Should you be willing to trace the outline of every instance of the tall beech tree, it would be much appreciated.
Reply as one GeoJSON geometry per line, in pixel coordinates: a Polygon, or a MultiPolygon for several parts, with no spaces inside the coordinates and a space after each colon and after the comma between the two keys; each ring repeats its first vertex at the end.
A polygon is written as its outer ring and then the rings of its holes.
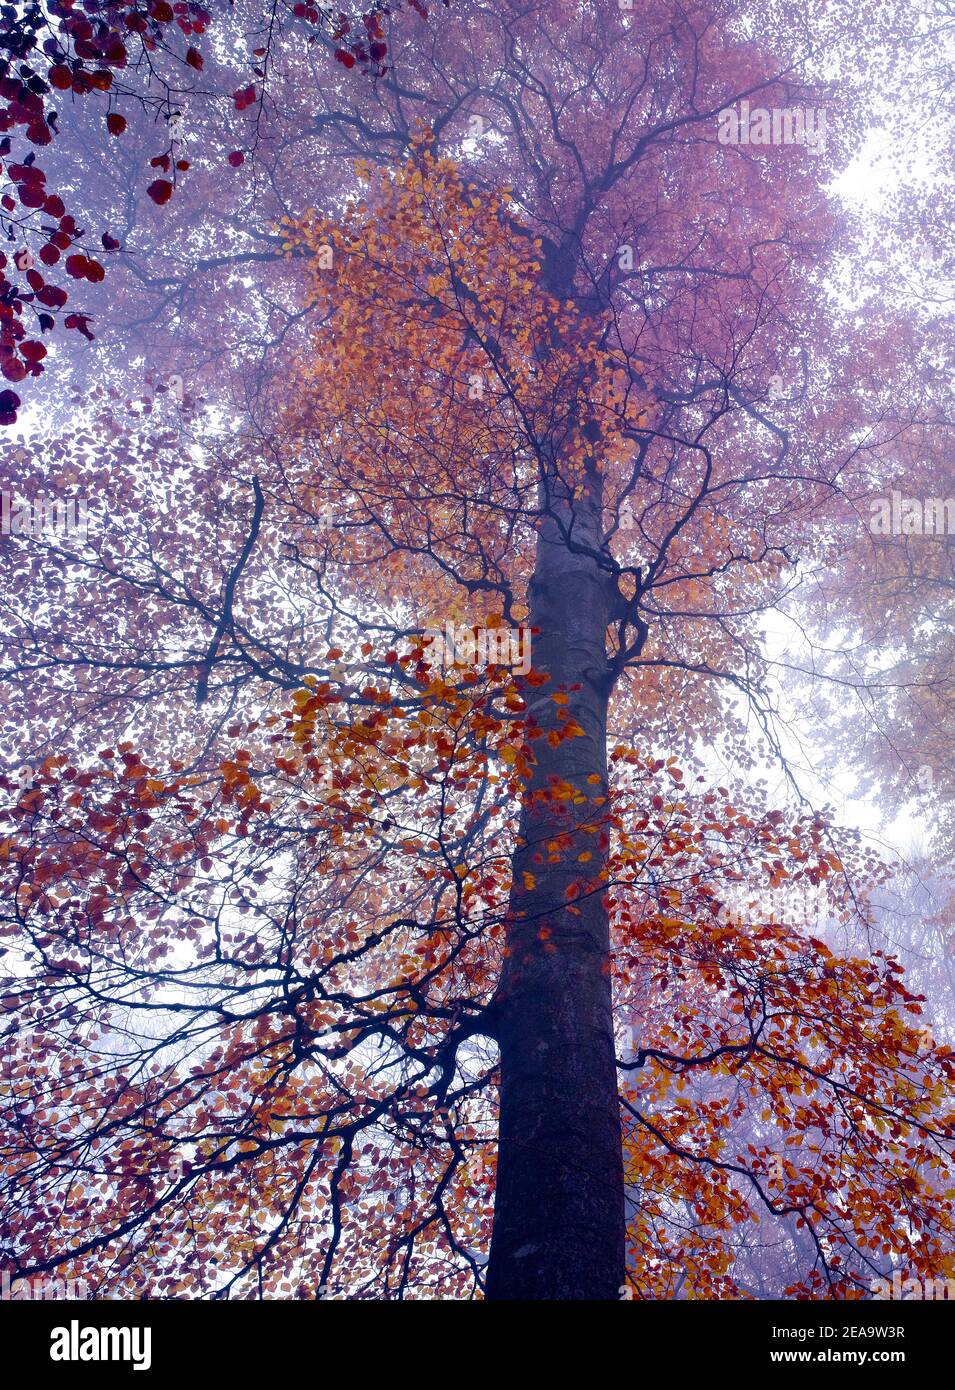
{"type": "MultiPolygon", "coordinates": [[[[905,336],[888,337],[883,313],[842,312],[833,280],[846,243],[823,177],[860,127],[853,86],[866,69],[844,6],[820,6],[808,39],[743,9],[637,4],[472,8],[395,19],[384,74],[332,63],[309,132],[317,163],[297,158],[299,108],[256,92],[265,193],[246,243],[212,256],[200,233],[158,274],[129,251],[130,285],[112,313],[130,344],[148,320],[161,362],[198,384],[229,310],[256,350],[237,361],[208,413],[168,392],[161,420],[141,426],[122,416],[128,380],[92,408],[88,431],[22,447],[51,487],[95,488],[110,521],[77,541],[14,536],[3,557],[18,603],[5,617],[6,675],[29,739],[25,771],[4,781],[3,926],[15,963],[3,986],[11,1040],[2,1110],[6,1260],[17,1275],[57,1270],[112,1296],[485,1296],[496,1298],[863,1296],[893,1261],[926,1278],[951,1272],[950,1052],[920,1025],[921,1001],[879,949],[838,951],[840,933],[868,927],[867,895],[886,872],[853,836],[799,803],[770,804],[756,767],[782,750],[760,628],[905,429],[924,428],[924,398],[884,383],[905,336]],[[742,104],[826,114],[827,146],[722,142],[720,112],[742,104]],[[440,650],[446,624],[496,637],[490,661],[440,650]],[[761,1264],[748,1231],[763,1222],[786,1247],[785,1277],[761,1264]],[[774,907],[806,890],[814,929],[783,925],[774,907]],[[701,740],[723,739],[738,768],[722,786],[701,740]],[[505,659],[522,629],[530,636],[530,665],[505,659]],[[825,89],[816,76],[837,53],[846,75],[825,89]]],[[[268,50],[273,92],[289,93],[304,59],[268,50]]]]}

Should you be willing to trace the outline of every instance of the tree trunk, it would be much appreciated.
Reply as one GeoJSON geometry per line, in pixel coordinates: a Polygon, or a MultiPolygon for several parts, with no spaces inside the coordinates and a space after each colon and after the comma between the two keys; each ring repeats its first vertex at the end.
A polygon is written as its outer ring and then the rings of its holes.
{"type": "Polygon", "coordinates": [[[624,1187],[609,967],[609,928],[600,873],[606,860],[606,828],[588,829],[604,819],[607,788],[606,726],[609,690],[605,641],[612,600],[610,579],[593,554],[575,553],[565,534],[572,518],[571,540],[594,552],[599,545],[599,480],[594,476],[582,500],[550,498],[554,517],[541,526],[529,599],[534,669],[549,673],[549,683],[526,691],[544,735],[531,744],[537,762],[522,807],[520,839],[514,858],[506,959],[495,1001],[501,1062],[501,1104],[495,1212],[487,1281],[488,1299],[617,1299],[624,1279],[624,1187]],[[585,732],[552,746],[545,735],[560,728],[563,709],[585,732]],[[574,799],[552,799],[557,784],[574,787],[574,799]],[[583,879],[586,885],[577,897],[568,899],[567,888],[583,879]],[[565,706],[550,698],[561,688],[569,697],[565,706]]]}

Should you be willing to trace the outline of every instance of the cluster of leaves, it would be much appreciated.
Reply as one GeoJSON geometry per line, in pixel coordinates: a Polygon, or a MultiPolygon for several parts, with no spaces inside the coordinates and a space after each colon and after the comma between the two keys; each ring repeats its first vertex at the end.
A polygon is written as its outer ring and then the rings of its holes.
{"type": "Polygon", "coordinates": [[[767,811],[753,792],[731,798],[726,787],[684,791],[681,770],[619,748],[616,849],[610,867],[618,945],[615,962],[619,1015],[632,1023],[622,1065],[630,1226],[629,1276],[637,1298],[766,1296],[774,1289],[785,1297],[862,1298],[893,1266],[924,1279],[952,1275],[952,1086],[955,1058],[923,1025],[923,1000],[904,985],[902,965],[876,948],[863,957],[832,949],[838,925],[869,912],[856,893],[886,873],[870,855],[817,816],[767,811]],[[670,788],[646,799],[662,776],[670,788]]]}
{"type": "Polygon", "coordinates": [[[5,935],[33,943],[3,987],[7,1023],[18,1025],[39,1068],[31,1078],[9,1032],[3,1086],[5,1226],[31,1208],[4,1260],[45,1260],[58,1242],[53,1225],[64,1221],[82,1240],[67,1262],[98,1288],[184,1293],[249,1291],[251,1275],[269,1292],[314,1297],[317,1286],[400,1289],[422,1263],[436,1292],[459,1293],[478,1270],[461,1250],[486,1243],[492,1130],[486,1088],[494,1058],[478,1066],[479,1082],[455,1077],[455,1053],[472,1035],[493,980],[509,861],[485,829],[494,799],[487,761],[516,721],[492,710],[508,683],[448,685],[428,670],[421,647],[391,664],[418,687],[418,701],[398,704],[386,685],[366,685],[350,714],[348,694],[319,683],[297,693],[282,720],[231,730],[245,739],[211,777],[157,772],[128,747],[103,750],[88,771],[50,758],[12,799],[0,852],[5,888],[5,935]],[[63,1181],[80,1149],[58,1152],[60,1123],[69,1114],[96,1156],[80,1188],[63,1181]],[[483,817],[470,816],[468,798],[479,791],[489,802],[483,817]],[[415,808],[433,811],[433,828],[419,834],[415,808]],[[476,1188],[473,1159],[483,1153],[488,1166],[476,1188]],[[203,1229],[197,1245],[185,1232],[196,1218],[203,1229]],[[140,1138],[130,1143],[125,1126],[141,1122],[140,1138]]]}
{"type": "MultiPolygon", "coordinates": [[[[212,774],[155,768],[127,744],[84,767],[51,757],[9,793],[0,848],[4,934],[17,964],[2,982],[5,1046],[0,1101],[5,1265],[16,1275],[54,1268],[107,1296],[351,1296],[464,1296],[482,1281],[494,1176],[495,1071],[493,994],[503,957],[514,805],[541,738],[507,672],[438,674],[420,643],[390,661],[392,676],[352,688],[318,681],[296,692],[282,716],[230,729],[237,745],[212,774]]],[[[833,885],[829,907],[851,910],[835,883],[874,867],[836,856],[831,829],[818,817],[787,818],[719,788],[686,791],[680,768],[621,744],[614,752],[611,797],[588,831],[613,845],[601,882],[615,925],[613,971],[620,1018],[641,1044],[621,1047],[630,1223],[629,1279],[640,1296],[748,1296],[746,1278],[732,1262],[734,1237],[759,1220],[788,1222],[791,1242],[807,1234],[790,1294],[860,1297],[892,1252],[923,1277],[949,1274],[952,1180],[945,1099],[955,1060],[906,1020],[920,1009],[890,958],[841,958],[820,938],[780,925],[764,907],[785,880],[833,885]],[[733,884],[763,879],[745,920],[726,917],[733,884]]],[[[574,837],[541,847],[541,859],[579,866],[567,896],[595,890],[574,837]]],[[[547,793],[559,801],[575,790],[556,782],[547,793]]]]}
{"type": "Polygon", "coordinates": [[[498,592],[507,621],[525,610],[515,596],[533,520],[550,505],[538,492],[555,435],[561,429],[566,485],[580,488],[597,453],[607,471],[630,450],[623,434],[647,422],[646,394],[630,389],[617,364],[598,342],[596,325],[541,286],[542,245],[512,213],[510,188],[481,190],[466,181],[453,161],[434,157],[429,131],[414,139],[410,160],[382,174],[365,163],[358,166],[365,193],[339,222],[313,215],[288,230],[287,251],[304,250],[310,274],[309,294],[324,326],[297,373],[299,390],[282,408],[282,422],[302,459],[322,458],[323,487],[360,492],[373,475],[387,482],[388,504],[367,528],[369,555],[396,543],[415,548],[424,508],[430,521],[429,549],[461,587],[475,594],[498,592]],[[372,374],[364,364],[374,356],[384,361],[372,374]]]}
{"type": "MultiPolygon", "coordinates": [[[[28,331],[25,321],[31,311],[40,333],[51,332],[70,297],[68,290],[44,277],[36,262],[51,270],[65,256],[64,267],[69,278],[96,283],[104,277],[104,266],[84,246],[85,233],[59,194],[47,189],[47,175],[36,161],[36,150],[14,151],[14,142],[41,148],[50,144],[58,132],[57,99],[104,95],[107,107],[105,118],[110,135],[121,135],[128,122],[114,106],[124,96],[137,95],[125,78],[128,69],[145,68],[147,83],[151,56],[161,49],[169,52],[171,32],[186,38],[203,34],[210,14],[193,0],[173,6],[161,0],[145,5],[78,0],[57,0],[49,6],[3,7],[0,70],[0,129],[5,133],[0,145],[6,182],[0,198],[7,241],[22,243],[10,260],[4,256],[0,284],[0,370],[12,383],[42,371],[47,348],[28,331]],[[22,280],[9,274],[19,270],[22,280]]],[[[91,336],[88,315],[73,311],[62,316],[63,327],[91,336]]],[[[1,399],[4,424],[14,423],[20,398],[8,388],[1,399]]],[[[182,60],[197,69],[203,65],[198,50],[189,45],[182,60]]],[[[120,243],[105,231],[100,238],[103,251],[118,251],[120,243]]]]}
{"type": "MultiPolygon", "coordinates": [[[[51,333],[59,315],[63,326],[91,337],[89,314],[66,310],[70,289],[45,277],[37,262],[49,271],[63,258],[68,278],[95,283],[104,278],[104,267],[90,249],[82,209],[68,211],[64,197],[47,187],[47,174],[36,161],[38,149],[49,145],[59,133],[57,101],[91,97],[102,100],[106,130],[114,138],[128,130],[128,108],[151,105],[167,123],[178,115],[190,94],[181,88],[181,78],[165,77],[156,59],[164,56],[180,72],[202,73],[206,61],[198,45],[215,17],[196,0],[56,0],[45,6],[31,2],[0,7],[0,167],[2,177],[0,227],[17,249],[0,258],[0,371],[13,384],[43,371],[47,349],[35,333],[51,333]]],[[[327,34],[336,45],[333,56],[347,68],[358,66],[376,78],[385,74],[388,48],[382,22],[396,5],[376,1],[357,20],[326,6],[282,3],[287,20],[305,24],[310,39],[327,34]]],[[[174,139],[149,161],[157,173],[146,193],[160,207],[172,198],[177,178],[189,169],[191,161],[177,157],[174,139]]],[[[255,81],[236,90],[231,98],[236,114],[263,102],[270,48],[254,49],[251,60],[255,81]]],[[[15,423],[21,398],[11,387],[0,392],[0,425],[15,423]]],[[[103,252],[118,252],[121,243],[106,230],[99,238],[103,252]]],[[[235,168],[246,158],[240,149],[229,156],[235,168]]],[[[428,11],[418,0],[408,2],[425,19],[428,11]]]]}

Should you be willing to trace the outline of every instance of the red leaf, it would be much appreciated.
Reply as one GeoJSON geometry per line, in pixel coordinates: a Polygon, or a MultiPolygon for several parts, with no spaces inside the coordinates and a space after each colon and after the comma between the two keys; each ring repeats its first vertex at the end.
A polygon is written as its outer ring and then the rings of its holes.
{"type": "Polygon", "coordinates": [[[125,132],[127,128],[127,119],[118,113],[110,113],[107,117],[107,127],[110,134],[114,136],[118,136],[125,132]]]}
{"type": "Polygon", "coordinates": [[[334,57],[348,69],[354,67],[356,60],[353,54],[339,48],[335,50],[334,57]]]}
{"type": "Polygon", "coordinates": [[[201,70],[204,62],[202,55],[194,47],[190,47],[187,51],[186,56],[186,62],[191,66],[197,70],[201,70]]]}
{"type": "Polygon", "coordinates": [[[163,179],[157,179],[147,189],[148,194],[157,204],[162,205],[168,202],[172,195],[173,190],[173,186],[170,181],[163,179]]]}
{"type": "Polygon", "coordinates": [[[64,326],[68,329],[75,329],[82,333],[89,341],[94,341],[94,336],[88,327],[89,319],[86,315],[72,313],[67,315],[64,321],[64,326]]]}
{"type": "Polygon", "coordinates": [[[229,164],[236,168],[241,166],[245,160],[245,155],[240,151],[233,151],[228,156],[228,160],[229,164]]]}
{"type": "Polygon", "coordinates": [[[233,95],[236,109],[242,111],[254,103],[256,99],[256,89],[254,85],[250,85],[242,89],[237,90],[233,95]]]}
{"type": "Polygon", "coordinates": [[[68,297],[67,292],[57,286],[47,284],[42,286],[36,293],[39,302],[50,308],[61,308],[66,304],[68,297]]]}
{"type": "Polygon", "coordinates": [[[0,425],[10,425],[16,422],[17,416],[17,409],[21,404],[20,397],[13,391],[7,389],[0,392],[0,425]]]}

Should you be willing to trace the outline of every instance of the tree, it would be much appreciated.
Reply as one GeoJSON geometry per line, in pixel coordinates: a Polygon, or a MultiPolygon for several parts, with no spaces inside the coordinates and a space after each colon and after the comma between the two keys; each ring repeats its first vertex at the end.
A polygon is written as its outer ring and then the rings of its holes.
{"type": "Polygon", "coordinates": [[[491,1297],[719,1296],[747,1290],[733,1267],[742,1228],[760,1215],[794,1229],[800,1296],[861,1296],[889,1250],[927,1277],[948,1269],[945,1129],[952,1056],[904,1017],[921,1011],[889,958],[835,953],[825,939],[774,921],[773,896],[808,883],[832,920],[866,922],[865,892],[882,872],[869,854],[815,813],[770,806],[758,785],[717,785],[696,736],[725,732],[755,769],[736,698],[748,701],[770,749],[778,745],[758,626],[895,429],[857,358],[882,323],[841,319],[821,279],[836,236],[812,148],[721,142],[720,112],[743,101],[815,109],[823,99],[791,34],[774,60],[746,40],[726,9],[677,13],[663,4],[496,14],[459,7],[372,92],[341,87],[321,127],[332,169],[358,133],[366,155],[344,197],[289,216],[263,274],[295,276],[300,300],[251,378],[241,425],[198,441],[189,415],[169,430],[129,437],[111,410],[46,458],[113,489],[118,526],[88,547],[25,542],[7,557],[27,602],[8,622],[8,679],[19,684],[28,722],[79,701],[85,738],[100,720],[133,736],[95,756],[37,753],[20,789],[8,778],[4,923],[24,954],[4,986],[10,1011],[35,1029],[30,1055],[13,1059],[5,1121],[8,1193],[30,1196],[10,1257],[19,1272],[63,1267],[116,1294],[464,1293],[476,1283],[491,1297]],[[449,159],[476,104],[507,114],[485,157],[449,159]],[[58,568],[73,630],[40,597],[58,568]],[[154,476],[177,488],[175,526],[168,522],[154,476]],[[746,911],[727,915],[742,883],[746,911]]]}

